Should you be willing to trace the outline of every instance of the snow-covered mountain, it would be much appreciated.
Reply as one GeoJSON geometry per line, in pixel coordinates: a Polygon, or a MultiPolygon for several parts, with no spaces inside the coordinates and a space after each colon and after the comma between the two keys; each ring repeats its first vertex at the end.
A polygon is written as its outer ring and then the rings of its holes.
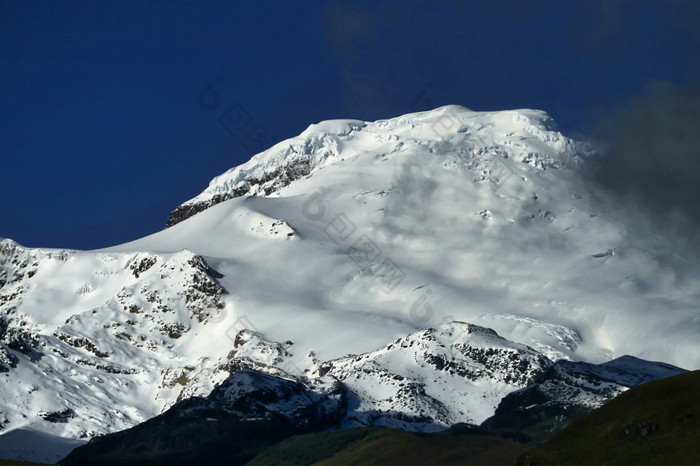
{"type": "Polygon", "coordinates": [[[71,448],[59,443],[53,454],[44,447],[47,437],[84,440],[138,424],[190,396],[206,396],[238,368],[322,384],[343,383],[351,392],[345,425],[372,423],[428,430],[458,422],[480,422],[492,415],[505,394],[525,387],[557,359],[604,363],[625,354],[693,369],[700,368],[699,276],[660,239],[648,235],[584,181],[580,171],[594,154],[590,144],[565,137],[546,113],[533,110],[476,113],[462,107],[452,106],[375,122],[336,120],[313,125],[298,137],[284,141],[213,180],[207,190],[173,211],[165,230],[133,242],[97,251],[66,251],[25,248],[9,240],[0,241],[0,456],[55,460],[71,448]]]}
{"type": "MultiPolygon", "coordinates": [[[[304,378],[327,386],[341,381],[349,394],[347,414],[343,419],[342,427],[369,425],[397,427],[407,430],[422,431],[440,430],[459,422],[479,423],[491,415],[501,399],[510,392],[528,386],[553,363],[530,347],[508,341],[498,336],[493,330],[460,322],[453,322],[438,327],[422,330],[396,340],[380,349],[358,355],[350,355],[328,361],[313,360],[312,369],[305,371],[304,378]]],[[[273,375],[287,377],[292,376],[285,370],[294,367],[285,363],[294,345],[280,346],[244,329],[236,338],[235,348],[230,355],[237,369],[243,368],[256,370],[273,375]]]]}

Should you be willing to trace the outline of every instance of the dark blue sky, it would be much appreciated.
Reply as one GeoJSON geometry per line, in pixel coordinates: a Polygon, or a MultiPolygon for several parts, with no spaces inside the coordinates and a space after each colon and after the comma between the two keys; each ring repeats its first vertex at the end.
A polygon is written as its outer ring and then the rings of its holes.
{"type": "Polygon", "coordinates": [[[459,104],[479,111],[528,107],[546,110],[566,129],[590,133],[609,112],[623,107],[661,81],[679,85],[698,83],[700,75],[700,1],[613,1],[583,0],[506,2],[380,2],[280,2],[86,1],[50,2],[0,1],[0,235],[29,246],[97,248],[131,240],[161,229],[173,208],[203,190],[212,177],[249,159],[253,139],[246,137],[255,129],[270,143],[294,136],[316,121],[333,118],[378,119],[447,104],[459,104]],[[248,124],[229,132],[218,121],[230,108],[247,114],[248,124]],[[199,94],[210,84],[215,93],[199,94]]]}

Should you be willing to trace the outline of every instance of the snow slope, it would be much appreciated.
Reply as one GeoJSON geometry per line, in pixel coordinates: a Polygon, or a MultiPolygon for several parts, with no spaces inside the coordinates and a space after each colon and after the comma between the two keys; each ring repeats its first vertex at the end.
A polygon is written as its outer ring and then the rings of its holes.
{"type": "Polygon", "coordinates": [[[554,357],[573,357],[600,363],[625,353],[691,368],[700,367],[697,273],[681,275],[660,245],[650,251],[629,240],[631,225],[617,212],[606,212],[594,191],[582,182],[579,168],[591,149],[556,132],[550,117],[541,111],[472,112],[461,107],[451,106],[372,123],[330,121],[313,126],[296,138],[280,143],[243,165],[214,179],[207,190],[186,204],[211,201],[216,194],[237,191],[241,177],[273,178],[278,168],[309,159],[311,173],[271,193],[231,199],[150,237],[110,249],[114,251],[154,250],[171,253],[187,248],[205,257],[224,276],[220,282],[234,296],[235,308],[226,323],[245,317],[251,325],[274,340],[291,339],[325,359],[370,350],[416,329],[457,319],[493,328],[506,338],[538,347],[554,357]],[[292,237],[270,234],[264,240],[254,232],[261,222],[269,229],[274,221],[283,221],[298,233],[292,237]]]}
{"type": "MultiPolygon", "coordinates": [[[[582,180],[580,173],[592,147],[563,136],[546,113],[534,110],[477,112],[450,106],[375,122],[336,120],[317,124],[214,179],[204,192],[174,211],[166,230],[133,242],[98,251],[61,251],[24,248],[8,240],[0,241],[0,314],[5,322],[0,341],[0,453],[9,446],[8,433],[24,427],[68,439],[84,439],[128,427],[157,414],[185,396],[206,395],[229,375],[237,335],[246,328],[266,339],[254,358],[280,353],[285,372],[295,376],[315,374],[322,362],[334,361],[331,371],[348,384],[365,363],[344,359],[349,354],[372,353],[419,330],[458,321],[493,329],[511,345],[554,360],[569,359],[600,363],[627,354],[692,369],[700,368],[698,272],[673,255],[671,246],[648,238],[582,180]]],[[[446,388],[444,422],[477,421],[492,414],[499,397],[521,385],[502,385],[485,404],[449,405],[457,392],[476,382],[443,376],[444,386],[420,385],[429,393],[446,388]]],[[[372,356],[373,363],[405,378],[406,351],[372,356]]],[[[356,388],[370,400],[386,400],[396,387],[364,380],[356,388]]],[[[489,384],[500,384],[499,374],[492,375],[489,384]]]]}

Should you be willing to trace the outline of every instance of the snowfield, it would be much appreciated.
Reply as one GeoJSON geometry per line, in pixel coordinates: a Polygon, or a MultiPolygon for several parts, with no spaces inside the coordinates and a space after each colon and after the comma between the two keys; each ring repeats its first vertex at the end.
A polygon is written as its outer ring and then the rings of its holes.
{"type": "Polygon", "coordinates": [[[9,240],[0,240],[0,313],[6,326],[0,331],[0,457],[56,461],[80,441],[135,425],[158,414],[183,397],[207,394],[227,377],[232,363],[238,359],[278,369],[290,377],[335,377],[360,394],[353,424],[371,422],[361,413],[379,409],[407,413],[423,411],[431,420],[425,427],[461,422],[479,422],[492,415],[501,397],[529,383],[530,371],[517,378],[513,369],[496,361],[474,377],[464,375],[475,367],[473,348],[496,348],[518,355],[532,371],[562,359],[600,364],[624,355],[700,370],[700,276],[697,265],[645,230],[583,179],[582,168],[595,153],[590,144],[565,137],[546,113],[535,110],[476,112],[455,105],[375,122],[336,120],[319,123],[214,179],[206,190],[174,211],[165,230],[132,242],[98,251],[64,251],[25,248],[9,240]],[[447,375],[436,361],[421,363],[426,354],[464,363],[464,370],[447,375]],[[13,438],[41,438],[65,439],[65,447],[38,452],[35,444],[13,438]],[[388,346],[409,338],[411,351],[396,351],[388,346]],[[480,330],[466,340],[464,326],[480,330]],[[409,395],[419,385],[428,397],[409,395]],[[396,374],[408,380],[404,386],[396,385],[396,374]],[[369,355],[361,362],[347,355],[369,355]]]}

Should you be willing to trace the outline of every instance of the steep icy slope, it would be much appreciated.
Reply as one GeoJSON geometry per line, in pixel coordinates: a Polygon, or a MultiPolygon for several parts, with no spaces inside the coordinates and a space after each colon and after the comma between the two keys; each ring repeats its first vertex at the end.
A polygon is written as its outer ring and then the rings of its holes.
{"type": "MultiPolygon", "coordinates": [[[[332,362],[329,370],[352,386],[352,374],[372,365],[409,379],[401,361],[416,361],[409,348],[354,362],[346,355],[371,353],[421,329],[459,321],[494,329],[515,348],[525,344],[546,358],[604,362],[625,353],[693,369],[700,367],[699,279],[657,240],[651,249],[643,236],[637,242],[627,218],[607,209],[581,180],[579,170],[591,148],[559,134],[550,118],[541,111],[475,112],[452,106],[377,122],[333,121],[313,125],[298,137],[280,143],[246,163],[214,179],[207,190],[175,211],[166,230],[127,244],[92,252],[27,249],[4,239],[0,248],[0,334],[1,452],[16,429],[82,439],[127,427],[157,414],[186,396],[205,395],[226,378],[239,355],[235,340],[244,328],[265,336],[266,341],[250,360],[281,353],[282,372],[295,376],[315,374],[321,362],[332,362]]],[[[470,390],[472,380],[443,374],[460,351],[441,353],[446,366],[426,365],[429,375],[420,376],[403,412],[420,409],[421,390],[447,406],[442,422],[483,419],[493,413],[499,396],[521,385],[505,384],[485,404],[476,400],[465,408],[450,404],[453,397],[470,390]],[[427,384],[438,373],[445,386],[427,384]]],[[[378,406],[400,387],[366,380],[358,383],[359,406],[378,406]]],[[[498,385],[500,376],[485,372],[480,375],[498,385]]]]}

